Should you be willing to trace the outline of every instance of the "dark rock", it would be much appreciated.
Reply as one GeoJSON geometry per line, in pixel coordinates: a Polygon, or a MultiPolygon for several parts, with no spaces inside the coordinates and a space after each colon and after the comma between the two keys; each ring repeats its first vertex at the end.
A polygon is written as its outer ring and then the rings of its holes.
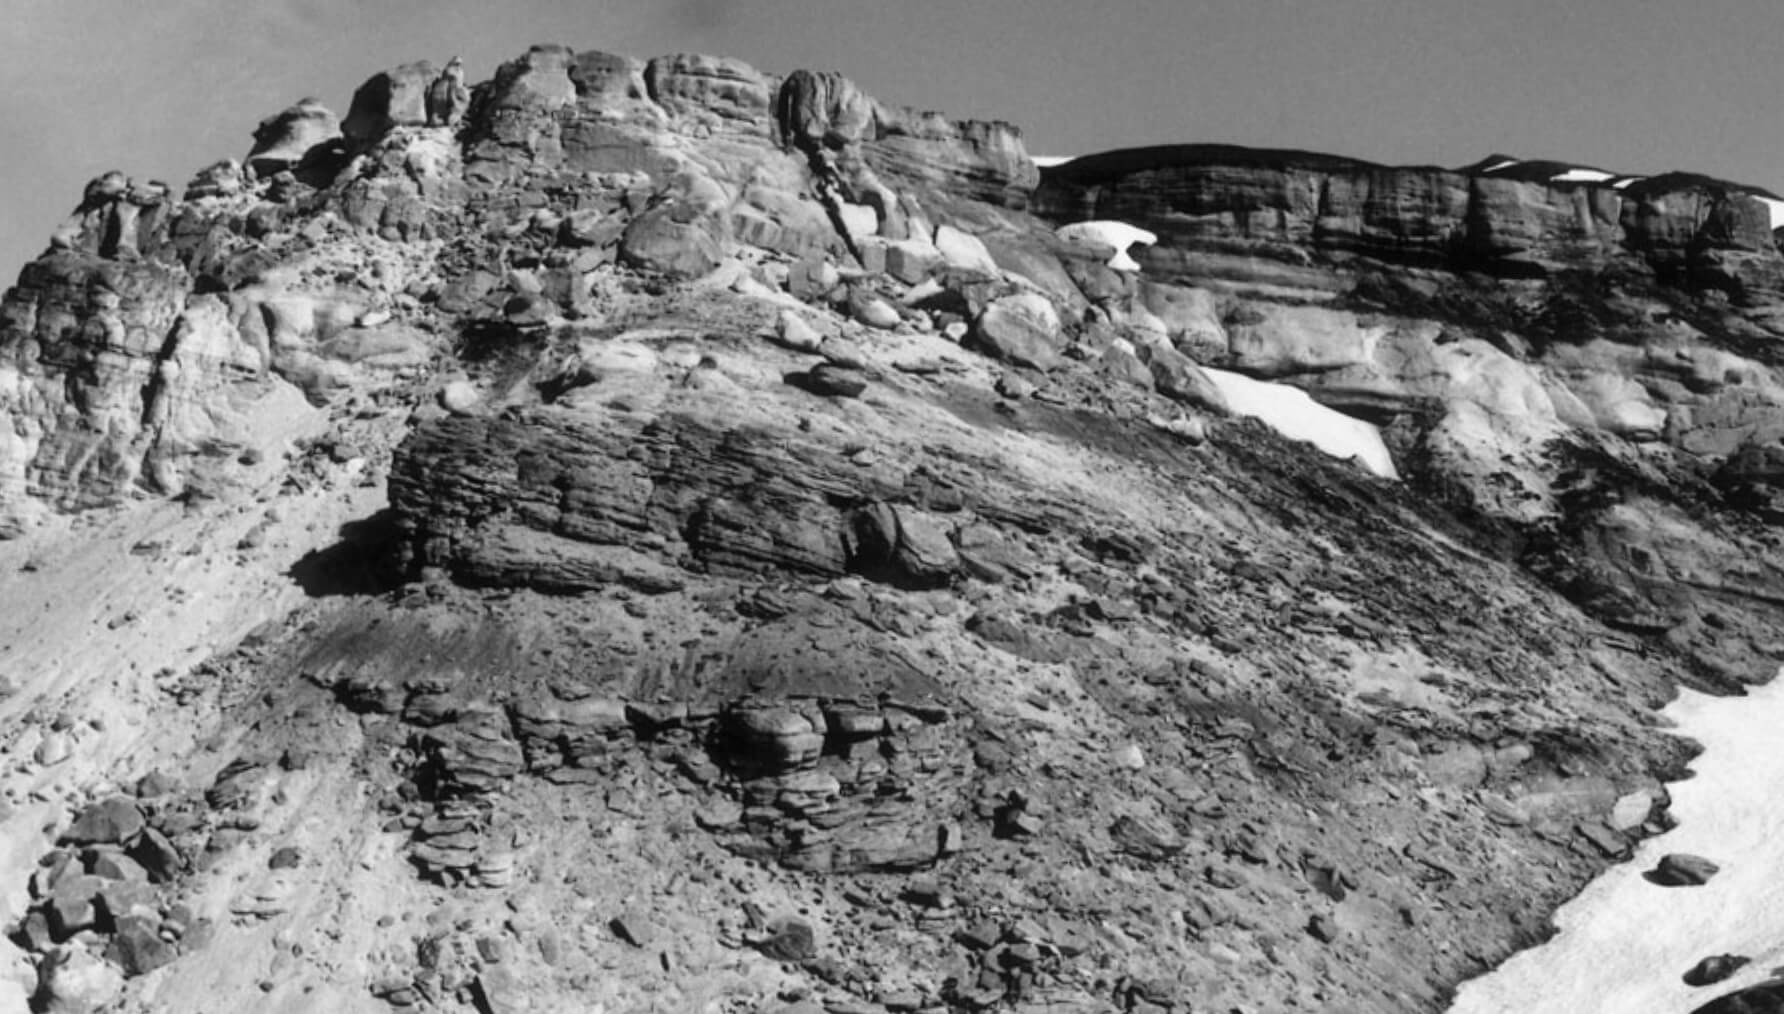
{"type": "Polygon", "coordinates": [[[1142,859],[1162,860],[1182,852],[1186,846],[1185,840],[1169,823],[1159,818],[1124,815],[1116,819],[1110,829],[1111,836],[1122,851],[1142,859]]]}
{"type": "Polygon", "coordinates": [[[142,883],[147,883],[150,876],[143,866],[123,853],[111,850],[90,850],[86,863],[87,872],[103,879],[142,883]]]}
{"type": "Polygon", "coordinates": [[[1674,887],[1685,886],[1700,886],[1708,882],[1720,870],[1717,864],[1700,856],[1677,853],[1662,856],[1654,870],[1645,875],[1651,882],[1664,886],[1674,887]]]}
{"type": "Polygon", "coordinates": [[[298,168],[315,152],[332,144],[342,138],[339,119],[316,99],[305,99],[285,110],[260,122],[254,133],[255,143],[245,160],[246,164],[264,179],[279,172],[298,168]]]}
{"type": "Polygon", "coordinates": [[[814,394],[825,397],[856,398],[866,391],[868,385],[865,376],[859,371],[827,362],[818,364],[805,373],[789,375],[789,379],[814,394]]]}
{"type": "Polygon", "coordinates": [[[1311,936],[1323,943],[1330,943],[1336,940],[1339,935],[1340,931],[1336,923],[1330,917],[1323,914],[1316,914],[1309,920],[1307,931],[1311,936]]]}
{"type": "Polygon", "coordinates": [[[153,883],[163,883],[173,879],[185,869],[185,860],[181,853],[164,834],[152,827],[147,829],[128,852],[129,856],[144,868],[153,883]]]}
{"type": "Polygon", "coordinates": [[[772,959],[788,963],[799,963],[812,960],[817,954],[815,934],[812,925],[803,919],[792,915],[774,919],[767,927],[767,937],[757,946],[761,952],[772,959]]]}
{"type": "Polygon", "coordinates": [[[97,899],[107,883],[99,878],[83,874],[63,877],[44,906],[51,930],[57,940],[64,940],[81,930],[93,928],[98,922],[100,915],[97,899]]]}
{"type": "Polygon", "coordinates": [[[1698,987],[1715,984],[1728,978],[1751,961],[1750,957],[1728,954],[1721,954],[1703,958],[1682,976],[1683,980],[1687,985],[1698,987]]]}
{"type": "Polygon", "coordinates": [[[173,962],[179,954],[175,947],[160,938],[157,925],[148,920],[133,917],[121,920],[105,950],[105,956],[122,968],[127,976],[140,976],[173,962]]]}
{"type": "Polygon", "coordinates": [[[377,140],[395,126],[421,126],[427,122],[426,95],[428,88],[438,76],[437,69],[430,63],[423,61],[408,64],[374,76],[355,91],[347,116],[341,126],[343,134],[352,142],[364,144],[377,140]]]}
{"type": "Polygon", "coordinates": [[[1155,386],[1159,393],[1190,407],[1218,415],[1224,415],[1229,411],[1225,396],[1209,377],[1188,357],[1172,349],[1156,349],[1151,351],[1150,371],[1155,386]]]}
{"type": "Polygon", "coordinates": [[[651,947],[656,938],[656,929],[646,917],[636,912],[628,912],[610,921],[610,928],[619,939],[635,947],[644,948],[651,947]]]}
{"type": "Polygon", "coordinates": [[[665,205],[648,211],[634,219],[626,228],[620,241],[619,256],[624,263],[641,270],[656,272],[672,278],[689,279],[704,276],[718,267],[724,255],[711,231],[693,216],[692,212],[675,205],[665,205]]]}
{"type": "Polygon", "coordinates": [[[99,844],[129,845],[144,831],[145,823],[141,812],[129,798],[119,796],[109,798],[88,807],[80,813],[71,827],[61,837],[62,841],[76,845],[99,844]]]}
{"type": "Polygon", "coordinates": [[[1737,991],[1713,1000],[1693,1010],[1690,1014],[1777,1014],[1784,1009],[1784,980],[1774,980],[1737,991]]]}

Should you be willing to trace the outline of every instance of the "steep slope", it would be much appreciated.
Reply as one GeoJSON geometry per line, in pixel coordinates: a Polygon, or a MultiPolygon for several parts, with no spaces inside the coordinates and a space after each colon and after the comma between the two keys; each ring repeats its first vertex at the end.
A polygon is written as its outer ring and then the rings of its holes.
{"type": "Polygon", "coordinates": [[[1544,914],[1667,817],[1664,789],[1688,752],[1651,717],[1680,677],[1726,687],[1767,676],[1779,657],[1768,421],[1780,380],[1767,352],[1780,259],[1755,198],[1706,186],[1543,184],[1310,155],[1199,147],[1112,153],[1037,171],[1013,127],[888,107],[832,72],[774,76],[713,56],[627,57],[541,45],[473,87],[424,63],[377,74],[340,118],[312,99],[261,122],[248,158],[207,168],[184,191],[105,176],[0,305],[1,498],[8,594],[4,882],[20,987],[42,1009],[501,1010],[1438,1010],[1452,985],[1544,936],[1544,914]],[[1391,450],[1372,470],[1271,430],[1292,393],[1347,414],[1330,451],[1391,450]],[[1055,227],[1118,217],[1157,234],[1135,273],[1055,227]]]}

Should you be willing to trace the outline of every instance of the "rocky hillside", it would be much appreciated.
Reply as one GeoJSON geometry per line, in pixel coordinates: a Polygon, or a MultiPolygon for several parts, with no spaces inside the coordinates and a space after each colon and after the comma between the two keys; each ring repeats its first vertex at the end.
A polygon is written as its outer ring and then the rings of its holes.
{"type": "Polygon", "coordinates": [[[0,624],[0,897],[11,932],[0,987],[39,1010],[918,1011],[1439,1011],[1453,985],[1546,935],[1546,913],[1667,818],[1664,788],[1689,754],[1651,715],[1678,681],[1727,690],[1770,677],[1782,657],[1778,483],[1784,483],[1784,268],[1762,191],[1698,177],[1393,168],[1309,153],[1194,146],[1114,152],[1037,170],[1016,128],[888,106],[832,72],[776,76],[708,55],[650,59],[540,45],[471,86],[458,68],[408,63],[362,84],[343,118],[311,98],[261,122],[247,157],[207,167],[183,188],[105,175],[0,304],[0,560],[10,608],[0,624]]]}

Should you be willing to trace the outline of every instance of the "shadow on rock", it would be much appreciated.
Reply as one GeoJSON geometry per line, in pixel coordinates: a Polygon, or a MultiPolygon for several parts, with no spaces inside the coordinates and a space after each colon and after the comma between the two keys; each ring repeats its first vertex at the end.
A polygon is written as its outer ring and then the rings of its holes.
{"type": "Polygon", "coordinates": [[[391,550],[398,537],[394,512],[385,509],[365,518],[346,523],[339,530],[340,540],[325,548],[310,552],[293,564],[288,573],[311,597],[385,593],[401,584],[401,577],[391,550]]]}
{"type": "Polygon", "coordinates": [[[1774,980],[1720,997],[1694,1010],[1691,1014],[1777,1014],[1784,1011],[1784,982],[1774,980]]]}

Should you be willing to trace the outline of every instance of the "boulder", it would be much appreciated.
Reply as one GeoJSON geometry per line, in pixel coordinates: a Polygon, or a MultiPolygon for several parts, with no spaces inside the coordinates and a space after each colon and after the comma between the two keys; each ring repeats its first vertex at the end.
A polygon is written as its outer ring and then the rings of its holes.
{"type": "Polygon", "coordinates": [[[316,98],[306,98],[277,114],[261,121],[254,132],[254,144],[244,162],[263,179],[279,172],[298,168],[311,153],[339,141],[343,135],[339,118],[316,98]]]}
{"type": "Polygon", "coordinates": [[[77,845],[101,844],[112,845],[129,845],[144,831],[145,823],[142,813],[129,798],[115,795],[83,809],[74,822],[61,837],[63,841],[77,845]]]}
{"type": "Polygon", "coordinates": [[[38,990],[33,1009],[52,1014],[92,1014],[111,1005],[123,991],[125,977],[116,967],[93,955],[79,945],[70,945],[53,950],[38,966],[38,990]]]}
{"type": "Polygon", "coordinates": [[[1646,875],[1650,881],[1663,886],[1675,887],[1705,885],[1721,868],[1712,861],[1700,856],[1681,853],[1671,853],[1662,856],[1655,869],[1646,875]]]}
{"type": "Polygon", "coordinates": [[[889,330],[898,327],[902,319],[897,310],[884,300],[870,292],[851,292],[849,302],[851,315],[859,322],[870,327],[883,330],[889,330]]]}
{"type": "Polygon", "coordinates": [[[1124,815],[1116,819],[1110,829],[1110,835],[1120,850],[1137,858],[1152,860],[1163,860],[1179,853],[1187,847],[1185,839],[1164,819],[1146,816],[1124,815]]]}
{"type": "Polygon", "coordinates": [[[1728,978],[1751,962],[1751,958],[1744,956],[1728,954],[1719,954],[1703,958],[1681,977],[1687,985],[1698,987],[1715,984],[1728,978]]]}
{"type": "Polygon", "coordinates": [[[877,104],[846,77],[831,71],[816,72],[800,69],[791,73],[782,84],[775,101],[776,124],[781,144],[813,155],[836,151],[874,137],[877,104]]]}
{"type": "Polygon", "coordinates": [[[591,50],[577,53],[567,72],[579,99],[603,106],[618,102],[644,100],[650,96],[644,76],[646,63],[631,57],[599,51],[591,50]]]}
{"type": "Polygon", "coordinates": [[[427,123],[426,96],[430,86],[438,76],[438,69],[428,61],[418,61],[375,75],[355,90],[346,119],[341,124],[342,134],[352,143],[363,146],[379,140],[393,128],[400,126],[421,126],[427,123]]]}
{"type": "Polygon", "coordinates": [[[783,916],[771,921],[767,928],[767,935],[758,946],[762,953],[771,958],[788,963],[800,963],[814,959],[817,953],[815,931],[809,922],[797,916],[783,916]]]}
{"type": "Polygon", "coordinates": [[[866,391],[868,384],[865,375],[860,371],[829,362],[814,365],[807,373],[794,375],[793,380],[797,385],[819,396],[850,399],[857,398],[866,391]]]}
{"type": "Polygon", "coordinates": [[[1159,393],[1186,406],[1218,415],[1228,414],[1230,410],[1226,396],[1215,382],[1198,366],[1186,356],[1173,349],[1153,349],[1150,355],[1149,369],[1156,389],[1159,393]]]}
{"type": "Polygon", "coordinates": [[[1001,274],[998,266],[984,242],[975,236],[949,225],[944,224],[937,227],[933,242],[934,247],[941,260],[951,267],[964,271],[980,273],[995,277],[1001,274]]]}
{"type": "Polygon", "coordinates": [[[976,345],[993,357],[1021,366],[1042,370],[1052,369],[1060,364],[1064,341],[1061,324],[1052,303],[1040,294],[1023,292],[996,299],[981,312],[973,323],[971,335],[976,345]]]}
{"type": "Polygon", "coordinates": [[[117,964],[128,978],[143,975],[174,961],[178,954],[176,948],[161,938],[158,925],[148,919],[133,917],[120,921],[106,949],[106,957],[117,964]]]}
{"type": "Polygon", "coordinates": [[[578,92],[570,74],[577,55],[568,47],[561,45],[534,45],[524,55],[500,65],[489,87],[487,99],[489,114],[502,113],[528,115],[553,112],[577,100],[578,92]]]}
{"type": "Polygon", "coordinates": [[[786,347],[801,352],[816,352],[824,340],[823,336],[797,312],[791,309],[782,310],[778,319],[777,337],[779,342],[786,347]]]}
{"type": "Polygon", "coordinates": [[[622,261],[633,268],[655,272],[677,279],[689,279],[703,276],[715,270],[723,260],[723,252],[717,240],[703,222],[695,220],[676,205],[665,205],[648,211],[631,222],[622,236],[619,252],[622,261]]]}

